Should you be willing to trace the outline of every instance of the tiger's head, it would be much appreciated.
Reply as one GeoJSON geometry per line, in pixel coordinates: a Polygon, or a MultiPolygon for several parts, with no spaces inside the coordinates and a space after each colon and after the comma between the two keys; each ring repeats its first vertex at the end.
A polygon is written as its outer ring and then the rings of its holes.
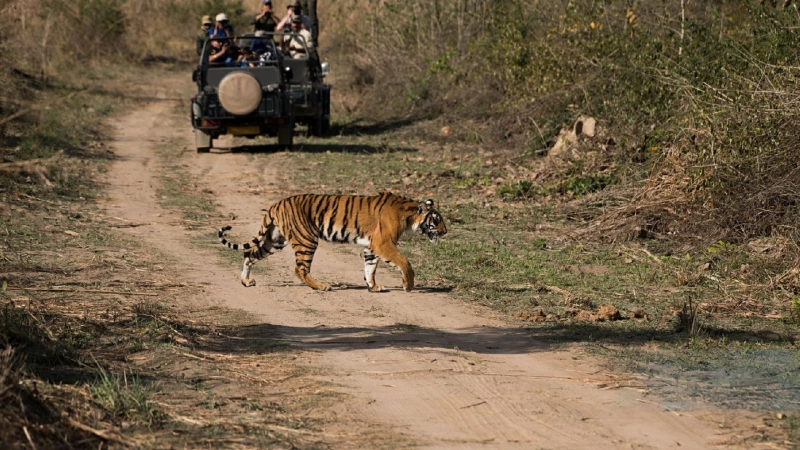
{"type": "Polygon", "coordinates": [[[434,202],[431,198],[418,204],[417,215],[413,228],[417,233],[426,234],[429,240],[434,243],[438,241],[439,237],[443,236],[448,232],[442,216],[438,211],[434,209],[434,202]]]}

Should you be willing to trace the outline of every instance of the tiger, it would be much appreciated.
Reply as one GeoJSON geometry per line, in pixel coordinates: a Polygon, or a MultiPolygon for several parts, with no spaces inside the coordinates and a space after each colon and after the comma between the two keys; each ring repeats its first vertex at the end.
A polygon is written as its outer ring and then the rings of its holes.
{"type": "Polygon", "coordinates": [[[246,287],[254,286],[256,282],[250,275],[251,267],[258,261],[291,245],[296,259],[295,272],[298,278],[314,290],[331,291],[330,284],[319,282],[310,275],[312,261],[320,239],[335,243],[349,243],[363,246],[364,278],[369,292],[380,292],[386,290],[374,280],[378,259],[400,269],[404,291],[413,291],[415,273],[408,260],[398,251],[397,244],[404,232],[410,229],[418,234],[425,234],[430,241],[435,243],[448,232],[442,215],[436,210],[432,199],[421,202],[389,192],[382,192],[373,196],[346,195],[302,194],[282,199],[271,205],[264,216],[257,236],[250,241],[241,244],[231,243],[226,239],[225,232],[233,229],[229,224],[218,229],[218,237],[221,244],[231,249],[245,251],[240,282],[246,287]]]}

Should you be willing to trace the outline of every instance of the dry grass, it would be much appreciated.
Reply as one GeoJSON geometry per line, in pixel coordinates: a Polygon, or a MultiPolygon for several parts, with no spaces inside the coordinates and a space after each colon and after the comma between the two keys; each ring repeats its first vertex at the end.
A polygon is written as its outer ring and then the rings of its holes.
{"type": "MultiPolygon", "coordinates": [[[[672,238],[676,239],[682,231],[710,226],[710,220],[696,209],[695,205],[708,203],[708,193],[704,191],[701,180],[691,176],[691,167],[696,164],[696,156],[671,149],[666,151],[651,176],[638,185],[612,190],[580,203],[579,207],[585,207],[586,203],[602,201],[609,196],[623,197],[622,205],[614,207],[606,207],[583,231],[586,236],[611,242],[623,242],[637,239],[672,238]],[[625,199],[626,194],[631,197],[625,199]]],[[[707,234],[699,239],[703,242],[715,240],[716,236],[707,234]]],[[[681,236],[682,240],[691,241],[693,237],[697,243],[698,236],[681,236]]]]}
{"type": "MultiPolygon", "coordinates": [[[[240,313],[204,303],[201,285],[174,282],[175,275],[165,269],[165,257],[120,236],[112,228],[119,222],[81,204],[79,220],[75,209],[62,209],[55,203],[38,204],[35,213],[3,215],[3,228],[26,241],[25,248],[4,239],[0,264],[5,288],[0,294],[0,341],[15,347],[18,359],[11,365],[9,349],[0,360],[0,392],[4,407],[1,418],[10,432],[3,434],[21,448],[29,445],[27,435],[37,448],[60,447],[67,441],[75,448],[96,448],[100,441],[112,447],[215,446],[229,448],[291,447],[300,449],[327,446],[342,448],[383,445],[397,438],[373,427],[348,428],[330,413],[342,396],[320,381],[313,369],[299,366],[295,359],[304,355],[282,341],[271,326],[240,313]],[[42,221],[68,220],[71,233],[41,236],[15,233],[16,229],[43,230],[42,221]],[[60,411],[72,411],[68,420],[60,411]]],[[[14,199],[14,203],[26,201],[26,197],[14,199]]]]}
{"type": "Polygon", "coordinates": [[[201,16],[225,12],[239,32],[250,31],[250,16],[257,11],[257,5],[235,0],[161,0],[157,1],[139,0],[80,0],[73,2],[62,2],[51,0],[2,0],[0,22],[7,29],[15,29],[14,33],[0,34],[0,47],[5,50],[2,57],[8,67],[20,70],[39,80],[62,79],[71,72],[86,72],[85,66],[94,69],[142,61],[153,61],[153,55],[164,61],[190,63],[194,61],[194,37],[199,29],[201,16]]]}
{"type": "Polygon", "coordinates": [[[85,425],[80,421],[89,419],[84,408],[75,409],[75,392],[67,387],[49,386],[40,387],[22,370],[19,360],[10,346],[0,353],[0,412],[0,426],[4,431],[0,436],[0,445],[6,449],[55,448],[73,447],[86,448],[95,448],[105,440],[98,433],[102,434],[85,425]],[[71,418],[62,414],[68,407],[72,410],[71,418]]]}
{"type": "Polygon", "coordinates": [[[294,360],[299,354],[276,339],[272,330],[234,312],[209,306],[195,306],[202,287],[173,283],[177,276],[164,271],[163,257],[124,238],[115,230],[124,224],[99,212],[90,200],[99,194],[94,179],[110,159],[101,118],[154,93],[119,89],[129,83],[130,74],[117,73],[131,60],[139,60],[141,50],[193,55],[194,26],[173,33],[175,22],[194,23],[209,2],[165,1],[148,10],[148,3],[87,0],[75,3],[3,1],[0,25],[20,32],[0,35],[0,78],[11,83],[0,83],[0,300],[0,346],[11,346],[0,358],[0,448],[40,448],[157,447],[298,448],[379,446],[393,438],[379,430],[353,434],[327,412],[337,398],[309,369],[299,368],[294,360]],[[104,6],[92,20],[117,7],[130,8],[124,41],[111,39],[119,16],[111,19],[111,28],[96,27],[75,13],[83,8],[104,6]],[[158,33],[143,32],[145,22],[161,27],[158,33]],[[78,60],[87,66],[74,71],[78,60]]]}

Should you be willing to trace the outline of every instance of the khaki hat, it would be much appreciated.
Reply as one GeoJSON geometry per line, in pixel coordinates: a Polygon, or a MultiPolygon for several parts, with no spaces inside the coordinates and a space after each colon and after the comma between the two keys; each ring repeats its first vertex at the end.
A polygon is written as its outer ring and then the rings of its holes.
{"type": "Polygon", "coordinates": [[[213,24],[213,21],[211,17],[212,16],[206,15],[202,17],[201,22],[202,25],[211,24],[213,24]]]}

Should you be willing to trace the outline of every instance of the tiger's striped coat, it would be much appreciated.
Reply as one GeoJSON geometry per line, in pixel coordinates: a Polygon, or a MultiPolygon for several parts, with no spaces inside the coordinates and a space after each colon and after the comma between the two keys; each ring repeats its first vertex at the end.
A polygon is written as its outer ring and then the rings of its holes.
{"type": "Polygon", "coordinates": [[[404,289],[410,292],[414,287],[414,272],[408,260],[399,252],[397,245],[402,234],[407,230],[426,235],[432,243],[447,232],[443,218],[434,208],[433,200],[420,202],[391,193],[384,192],[373,196],[303,194],[282,199],[270,206],[264,217],[257,237],[243,244],[229,243],[224,233],[232,228],[228,225],[219,229],[218,236],[221,243],[234,250],[244,250],[244,256],[241,281],[244,286],[252,286],[256,283],[250,276],[251,265],[290,244],[294,252],[296,261],[295,274],[311,288],[326,291],[331,289],[329,284],[319,282],[310,275],[312,261],[320,238],[330,242],[358,244],[364,247],[364,278],[370,291],[379,293],[384,287],[375,283],[375,275],[378,258],[401,269],[404,289]]]}

